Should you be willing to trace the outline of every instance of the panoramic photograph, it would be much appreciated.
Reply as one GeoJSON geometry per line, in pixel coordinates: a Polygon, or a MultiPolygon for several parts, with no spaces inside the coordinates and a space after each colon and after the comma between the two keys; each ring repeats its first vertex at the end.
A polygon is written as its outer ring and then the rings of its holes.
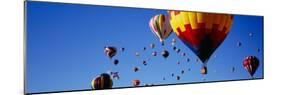
{"type": "Polygon", "coordinates": [[[144,87],[168,85],[202,83],[225,81],[246,80],[263,79],[264,62],[263,33],[263,16],[215,13],[188,11],[135,8],[74,4],[44,2],[26,1],[26,25],[25,38],[26,42],[25,83],[25,93],[39,93],[69,91],[94,90],[124,88],[144,87]]]}

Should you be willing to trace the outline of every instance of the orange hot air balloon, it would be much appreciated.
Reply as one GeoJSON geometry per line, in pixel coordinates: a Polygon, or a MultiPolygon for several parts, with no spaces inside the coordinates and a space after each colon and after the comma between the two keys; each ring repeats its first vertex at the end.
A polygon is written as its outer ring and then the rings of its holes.
{"type": "Polygon", "coordinates": [[[180,40],[194,52],[200,59],[203,63],[206,63],[209,58],[219,45],[223,42],[227,35],[230,30],[232,23],[233,19],[233,15],[225,14],[204,13],[198,12],[190,12],[174,11],[170,11],[168,12],[169,16],[170,24],[173,30],[180,40]]]}
{"type": "Polygon", "coordinates": [[[134,87],[141,85],[140,84],[140,80],[133,80],[132,83],[134,87]]]}

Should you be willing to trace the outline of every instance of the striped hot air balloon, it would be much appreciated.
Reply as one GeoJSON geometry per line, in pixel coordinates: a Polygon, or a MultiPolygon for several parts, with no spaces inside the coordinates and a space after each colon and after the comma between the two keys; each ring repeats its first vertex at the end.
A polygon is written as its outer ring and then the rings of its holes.
{"type": "Polygon", "coordinates": [[[219,45],[223,42],[231,28],[233,19],[233,15],[225,14],[204,13],[198,12],[191,12],[173,11],[169,11],[168,14],[169,14],[169,18],[170,24],[172,28],[175,33],[183,43],[191,49],[200,59],[203,63],[206,63],[209,58],[219,45]]]}
{"type": "Polygon", "coordinates": [[[153,31],[153,35],[154,33],[156,37],[157,36],[162,44],[164,43],[163,41],[167,38],[168,38],[171,33],[172,33],[172,27],[171,29],[170,24],[167,17],[164,16],[166,15],[160,14],[158,15],[157,15],[151,18],[149,24],[149,26],[151,30],[152,33],[153,31]]]}
{"type": "Polygon", "coordinates": [[[93,80],[92,81],[91,86],[92,84],[92,89],[98,89],[96,90],[101,89],[108,89],[112,88],[113,84],[112,80],[109,74],[104,73],[102,74],[101,75],[97,77],[93,80]]]}

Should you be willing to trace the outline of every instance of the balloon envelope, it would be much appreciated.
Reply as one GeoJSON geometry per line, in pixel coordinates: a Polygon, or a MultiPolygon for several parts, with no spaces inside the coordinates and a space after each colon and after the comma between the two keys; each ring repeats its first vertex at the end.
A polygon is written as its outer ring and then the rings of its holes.
{"type": "Polygon", "coordinates": [[[165,50],[161,52],[162,56],[165,58],[167,58],[169,56],[169,52],[166,50],[165,50]]]}
{"type": "Polygon", "coordinates": [[[173,11],[169,11],[169,16],[170,24],[173,30],[180,40],[194,52],[200,59],[203,63],[206,63],[209,58],[212,54],[217,48],[224,40],[230,30],[232,23],[233,19],[233,15],[225,14],[202,13],[200,12],[189,12],[173,11]]]}
{"type": "Polygon", "coordinates": [[[105,47],[104,52],[109,58],[111,58],[116,55],[117,51],[115,47],[109,46],[110,47],[105,47]]]}
{"type": "Polygon", "coordinates": [[[254,75],[256,71],[259,66],[259,61],[257,57],[253,56],[248,56],[244,59],[243,64],[244,67],[248,72],[252,77],[254,75]]]}
{"type": "Polygon", "coordinates": [[[132,83],[134,87],[141,85],[140,84],[140,80],[133,80],[132,83]]]}
{"type": "Polygon", "coordinates": [[[167,38],[168,38],[172,31],[172,29],[169,22],[167,17],[163,14],[158,14],[160,15],[156,15],[150,19],[149,26],[151,30],[152,33],[159,38],[160,42],[163,43],[163,41],[167,38]]]}
{"type": "Polygon", "coordinates": [[[92,84],[92,88],[95,89],[108,89],[112,88],[113,84],[112,80],[109,74],[104,73],[94,79],[93,81],[92,79],[92,83],[90,84],[92,84]]]}

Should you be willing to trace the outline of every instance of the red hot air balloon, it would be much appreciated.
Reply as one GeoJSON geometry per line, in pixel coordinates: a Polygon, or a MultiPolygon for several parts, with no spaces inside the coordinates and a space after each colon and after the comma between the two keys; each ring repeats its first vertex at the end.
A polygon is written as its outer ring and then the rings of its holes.
{"type": "Polygon", "coordinates": [[[203,63],[206,63],[209,58],[212,54],[217,48],[224,40],[229,32],[231,28],[233,19],[233,15],[227,14],[204,13],[200,12],[190,12],[184,11],[186,12],[180,11],[169,11],[169,16],[170,24],[174,32],[182,42],[194,52],[200,59],[203,63]]]}
{"type": "Polygon", "coordinates": [[[116,55],[117,51],[115,47],[109,46],[110,47],[105,47],[104,52],[110,59],[114,56],[116,55]]]}
{"type": "Polygon", "coordinates": [[[133,80],[132,83],[134,87],[136,87],[140,85],[140,80],[133,80]]]}
{"type": "Polygon", "coordinates": [[[259,65],[259,61],[257,57],[253,56],[248,56],[244,59],[243,64],[244,68],[246,69],[251,76],[252,78],[255,73],[259,65]]]}

